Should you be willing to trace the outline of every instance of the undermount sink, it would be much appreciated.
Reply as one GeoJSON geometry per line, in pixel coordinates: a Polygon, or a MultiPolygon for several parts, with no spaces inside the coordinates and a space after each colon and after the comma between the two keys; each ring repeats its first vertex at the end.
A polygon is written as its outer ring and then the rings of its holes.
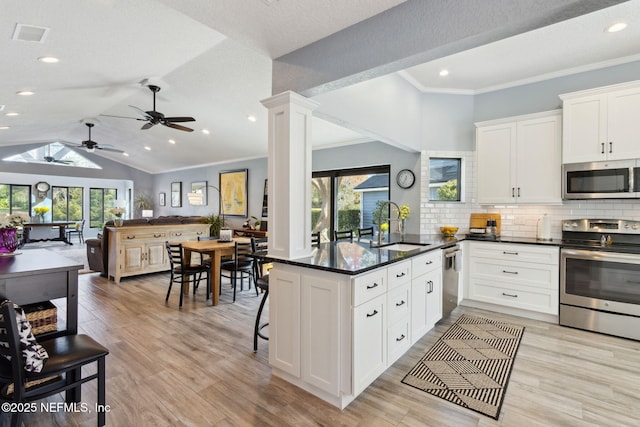
{"type": "Polygon", "coordinates": [[[388,245],[382,246],[379,248],[383,249],[395,251],[409,251],[417,249],[423,248],[429,244],[422,244],[400,243],[395,243],[388,245]]]}

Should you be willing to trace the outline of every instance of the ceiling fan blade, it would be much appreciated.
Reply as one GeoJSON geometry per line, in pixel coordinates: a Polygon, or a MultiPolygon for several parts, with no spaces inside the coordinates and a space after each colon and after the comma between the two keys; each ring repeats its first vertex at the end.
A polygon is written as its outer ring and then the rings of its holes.
{"type": "Polygon", "coordinates": [[[169,122],[187,122],[194,121],[196,120],[192,117],[166,117],[165,116],[164,121],[169,122]]]}
{"type": "Polygon", "coordinates": [[[131,119],[141,121],[146,121],[147,119],[132,117],[115,115],[101,114],[99,115],[101,116],[112,117],[116,118],[120,118],[131,119]]]}
{"type": "Polygon", "coordinates": [[[130,107],[137,111],[140,115],[144,117],[145,120],[148,120],[152,118],[147,112],[135,106],[129,105],[129,107],[130,107]]]}
{"type": "Polygon", "coordinates": [[[155,125],[155,123],[149,122],[145,124],[140,128],[143,130],[149,129],[155,125]]]}
{"type": "Polygon", "coordinates": [[[193,132],[193,129],[183,126],[172,123],[168,122],[170,123],[163,123],[165,126],[179,130],[185,131],[188,132],[193,132]]]}
{"type": "Polygon", "coordinates": [[[105,147],[95,146],[96,149],[99,149],[105,151],[115,152],[120,153],[124,153],[124,150],[117,149],[115,148],[105,147]]]}

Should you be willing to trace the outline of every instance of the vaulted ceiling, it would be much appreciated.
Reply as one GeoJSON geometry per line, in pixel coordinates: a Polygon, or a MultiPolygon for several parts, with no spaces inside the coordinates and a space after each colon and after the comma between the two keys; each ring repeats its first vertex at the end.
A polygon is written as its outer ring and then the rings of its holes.
{"type": "MultiPolygon", "coordinates": [[[[125,151],[128,156],[113,152],[96,153],[147,172],[156,173],[209,164],[267,156],[266,110],[259,101],[271,96],[272,59],[294,51],[405,2],[401,0],[179,0],[89,0],[75,3],[68,0],[36,0],[28,2],[13,1],[3,4],[0,19],[0,51],[4,54],[0,82],[0,146],[14,146],[17,154],[21,145],[57,141],[77,146],[88,137],[85,122],[93,122],[92,141],[125,151]],[[152,110],[152,94],[146,86],[149,82],[159,86],[156,109],[168,116],[193,116],[196,121],[179,123],[194,129],[191,133],[159,125],[143,130],[137,107],[144,111],[152,110]],[[19,40],[30,36],[29,27],[44,29],[42,41],[19,40]],[[58,57],[58,63],[43,63],[37,59],[48,56],[58,57]],[[19,96],[17,91],[33,90],[32,96],[19,96]]],[[[640,0],[634,0],[548,27],[547,37],[526,34],[408,69],[402,74],[421,90],[462,91],[469,93],[572,69],[610,61],[632,60],[640,52],[638,28],[640,0]],[[629,20],[630,26],[616,41],[582,38],[598,29],[616,17],[629,20]],[[432,74],[444,67],[455,69],[448,81],[434,80],[432,74]]],[[[360,135],[318,119],[314,124],[314,142],[316,146],[343,144],[363,140],[360,135]]]]}

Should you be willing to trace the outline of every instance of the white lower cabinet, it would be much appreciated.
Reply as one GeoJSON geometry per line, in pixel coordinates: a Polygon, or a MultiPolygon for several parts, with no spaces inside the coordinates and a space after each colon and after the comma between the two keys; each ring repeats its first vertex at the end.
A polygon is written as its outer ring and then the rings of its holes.
{"type": "Polygon", "coordinates": [[[558,315],[559,271],[559,248],[555,246],[498,243],[494,242],[469,242],[469,258],[468,299],[513,308],[551,315],[558,315]]]}
{"type": "Polygon", "coordinates": [[[442,318],[442,266],[441,251],[434,251],[414,258],[412,264],[414,275],[411,282],[411,292],[412,298],[411,315],[412,345],[426,333],[433,328],[434,324],[442,318]]]}
{"type": "Polygon", "coordinates": [[[412,344],[428,330],[425,325],[435,323],[441,316],[441,302],[436,301],[436,294],[441,301],[441,254],[437,251],[401,261],[355,276],[275,262],[270,274],[269,317],[270,326],[269,359],[273,375],[278,376],[341,408],[345,407],[409,349],[412,344]],[[414,265],[422,273],[419,278],[432,277],[433,286],[423,286],[424,291],[416,304],[413,293],[416,283],[414,265]],[[421,311],[420,322],[414,321],[413,310],[421,311]],[[414,324],[419,324],[418,334],[413,330],[414,324]]]}

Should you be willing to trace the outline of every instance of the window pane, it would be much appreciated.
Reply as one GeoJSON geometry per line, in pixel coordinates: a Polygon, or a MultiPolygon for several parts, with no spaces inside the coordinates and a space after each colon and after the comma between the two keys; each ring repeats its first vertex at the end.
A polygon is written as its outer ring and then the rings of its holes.
{"type": "Polygon", "coordinates": [[[69,187],[68,198],[68,221],[80,221],[84,218],[83,211],[83,187],[69,187]]]}
{"type": "Polygon", "coordinates": [[[52,214],[54,221],[67,221],[67,187],[53,187],[52,190],[53,205],[52,214]]]}
{"type": "Polygon", "coordinates": [[[103,195],[104,194],[103,189],[91,188],[90,191],[90,228],[98,228],[102,227],[104,220],[103,195]]]}
{"type": "Polygon", "coordinates": [[[429,183],[429,200],[434,201],[460,201],[460,190],[459,186],[461,174],[461,159],[457,158],[431,158],[429,162],[429,172],[430,176],[429,183]]]}
{"type": "Polygon", "coordinates": [[[54,187],[52,188],[53,202],[53,217],[54,221],[80,221],[83,217],[83,187],[54,187]]]}
{"type": "Polygon", "coordinates": [[[26,185],[11,185],[11,214],[23,214],[29,217],[30,213],[30,186],[26,185]]]}
{"type": "Polygon", "coordinates": [[[330,240],[329,238],[331,207],[331,177],[319,177],[312,179],[312,209],[311,216],[312,232],[320,232],[321,241],[326,241],[330,240]]]}
{"type": "Polygon", "coordinates": [[[10,196],[9,198],[10,190],[10,184],[0,184],[0,214],[5,215],[10,213],[10,196]]]}

